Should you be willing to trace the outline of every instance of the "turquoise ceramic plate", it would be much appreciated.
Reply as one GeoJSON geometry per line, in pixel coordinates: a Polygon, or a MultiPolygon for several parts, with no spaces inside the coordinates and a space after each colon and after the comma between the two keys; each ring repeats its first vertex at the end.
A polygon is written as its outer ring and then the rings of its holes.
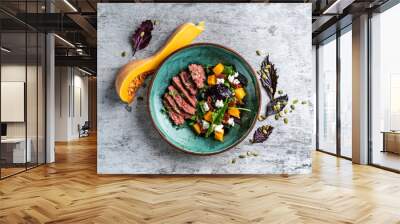
{"type": "Polygon", "coordinates": [[[168,57],[160,66],[153,78],[148,95],[149,110],[151,118],[155,127],[162,137],[169,143],[176,148],[185,152],[200,155],[210,155],[222,152],[232,148],[246,138],[255,123],[260,107],[260,91],[257,82],[257,78],[251,66],[237,53],[225,47],[219,45],[206,43],[190,45],[175,52],[168,57]],[[185,124],[185,127],[177,129],[171,122],[167,114],[162,113],[163,106],[162,97],[171,81],[172,77],[179,73],[182,69],[187,69],[188,65],[194,63],[203,65],[208,64],[213,65],[219,63],[234,65],[237,71],[245,76],[248,81],[246,88],[247,93],[245,107],[251,110],[251,112],[241,111],[241,124],[233,126],[224,137],[224,142],[217,141],[211,136],[207,138],[201,136],[197,136],[190,127],[185,124]]]}

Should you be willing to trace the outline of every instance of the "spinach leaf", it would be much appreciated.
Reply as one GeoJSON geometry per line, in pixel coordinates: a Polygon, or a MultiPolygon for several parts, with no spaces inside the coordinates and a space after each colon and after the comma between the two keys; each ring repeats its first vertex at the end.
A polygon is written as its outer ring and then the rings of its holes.
{"type": "Polygon", "coordinates": [[[234,69],[233,66],[228,65],[224,65],[224,68],[223,73],[228,75],[232,75],[234,73],[234,69]]]}
{"type": "Polygon", "coordinates": [[[218,109],[216,113],[213,114],[212,119],[213,117],[212,123],[215,124],[219,124],[221,123],[223,118],[224,118],[224,115],[228,107],[228,100],[225,100],[224,102],[224,106],[219,109],[218,109]],[[213,115],[215,114],[215,116],[213,115]]]}

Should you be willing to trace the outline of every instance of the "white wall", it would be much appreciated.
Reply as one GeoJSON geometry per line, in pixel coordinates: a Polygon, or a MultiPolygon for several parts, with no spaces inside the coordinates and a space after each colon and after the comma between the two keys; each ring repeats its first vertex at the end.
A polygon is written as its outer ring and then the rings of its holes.
{"type": "Polygon", "coordinates": [[[84,74],[75,68],[69,67],[56,67],[55,100],[55,141],[67,141],[79,138],[78,125],[83,125],[88,119],[88,77],[84,76],[84,74]]]}

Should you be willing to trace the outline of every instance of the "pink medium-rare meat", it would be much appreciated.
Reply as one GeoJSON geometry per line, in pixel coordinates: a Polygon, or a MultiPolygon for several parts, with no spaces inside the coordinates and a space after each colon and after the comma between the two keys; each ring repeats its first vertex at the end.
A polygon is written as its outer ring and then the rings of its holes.
{"type": "Polygon", "coordinates": [[[180,110],[178,106],[176,104],[174,100],[169,94],[165,93],[164,96],[164,100],[166,101],[167,105],[168,106],[172,108],[174,112],[177,112],[175,113],[182,115],[184,119],[188,119],[191,118],[192,115],[186,113],[180,110]]]}
{"type": "Polygon", "coordinates": [[[185,112],[191,115],[195,114],[196,109],[189,104],[180,96],[178,91],[171,85],[168,88],[168,94],[171,95],[174,100],[180,109],[185,112]]]}
{"type": "Polygon", "coordinates": [[[189,94],[185,88],[184,88],[182,83],[179,77],[177,76],[176,76],[172,78],[173,85],[177,88],[177,89],[184,97],[193,107],[196,107],[197,100],[194,96],[190,95],[189,94]]]}
{"type": "Polygon", "coordinates": [[[188,66],[190,73],[191,76],[193,81],[196,85],[197,88],[203,88],[206,77],[204,69],[201,65],[196,64],[192,64],[188,66]]]}
{"type": "Polygon", "coordinates": [[[164,99],[167,104],[167,106],[171,107],[175,112],[181,114],[179,113],[183,113],[181,111],[176,104],[172,97],[167,93],[164,94],[164,99]]]}
{"type": "Polygon", "coordinates": [[[190,78],[190,76],[188,72],[184,71],[181,71],[179,75],[180,78],[182,83],[188,92],[192,95],[196,95],[197,92],[195,84],[194,84],[190,78]]]}
{"type": "Polygon", "coordinates": [[[168,112],[169,117],[175,125],[182,125],[184,123],[184,119],[183,116],[175,112],[168,104],[166,100],[164,100],[163,103],[168,112]]]}

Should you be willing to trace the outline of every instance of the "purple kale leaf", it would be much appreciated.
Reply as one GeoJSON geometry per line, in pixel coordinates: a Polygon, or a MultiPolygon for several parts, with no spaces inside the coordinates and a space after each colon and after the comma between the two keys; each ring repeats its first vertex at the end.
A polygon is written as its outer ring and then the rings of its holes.
{"type": "Polygon", "coordinates": [[[277,69],[276,69],[274,64],[271,63],[269,59],[269,55],[267,55],[264,59],[261,64],[260,69],[257,73],[259,74],[261,83],[265,90],[266,90],[268,97],[272,100],[274,99],[277,87],[279,75],[278,77],[277,73],[277,69]]]}
{"type": "Polygon", "coordinates": [[[152,37],[151,33],[153,29],[153,22],[150,20],[146,20],[141,23],[141,24],[135,31],[132,37],[133,53],[134,56],[137,50],[139,50],[144,49],[149,43],[152,37]]]}
{"type": "Polygon", "coordinates": [[[270,135],[272,132],[274,128],[272,126],[266,125],[264,125],[260,127],[254,132],[252,143],[261,143],[267,140],[270,135]]]}
{"type": "Polygon", "coordinates": [[[266,115],[267,117],[273,115],[274,115],[280,112],[285,108],[287,104],[289,99],[288,95],[285,94],[285,95],[280,96],[269,101],[269,102],[266,107],[266,115]]]}
{"type": "Polygon", "coordinates": [[[206,95],[209,96],[215,100],[224,100],[227,98],[232,96],[232,91],[226,86],[222,84],[218,84],[211,87],[207,90],[206,95]]]}

